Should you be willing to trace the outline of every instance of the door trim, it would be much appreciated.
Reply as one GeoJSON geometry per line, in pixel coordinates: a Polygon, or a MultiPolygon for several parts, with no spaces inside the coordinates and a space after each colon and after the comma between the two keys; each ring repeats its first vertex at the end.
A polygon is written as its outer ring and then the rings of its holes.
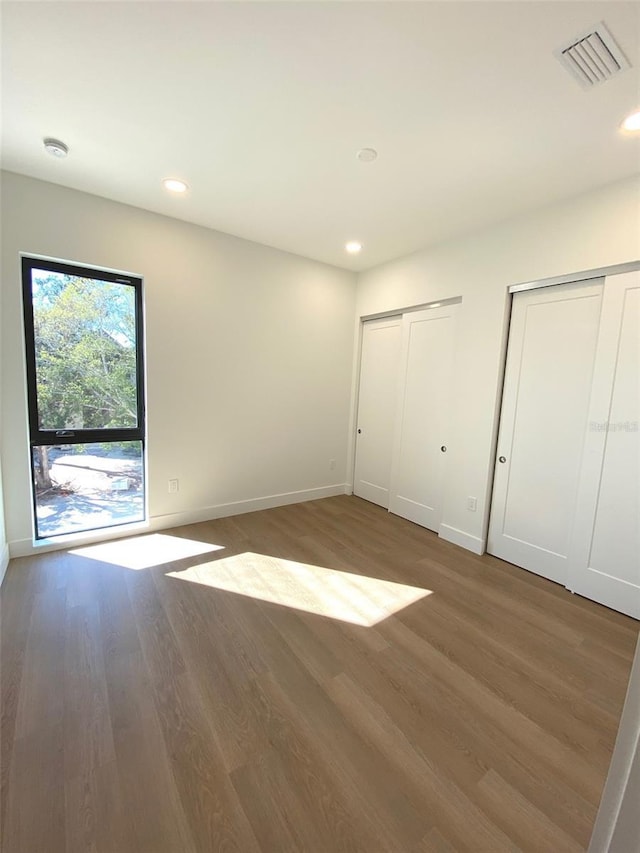
{"type": "Polygon", "coordinates": [[[386,311],[359,316],[360,323],[372,320],[404,315],[410,313],[420,311],[440,308],[462,303],[462,296],[446,298],[438,300],[433,300],[427,303],[421,303],[386,311]]]}
{"type": "Polygon", "coordinates": [[[640,260],[636,261],[599,268],[537,280],[530,281],[513,285],[508,288],[508,293],[513,293],[545,287],[590,280],[640,270],[640,260]]]}

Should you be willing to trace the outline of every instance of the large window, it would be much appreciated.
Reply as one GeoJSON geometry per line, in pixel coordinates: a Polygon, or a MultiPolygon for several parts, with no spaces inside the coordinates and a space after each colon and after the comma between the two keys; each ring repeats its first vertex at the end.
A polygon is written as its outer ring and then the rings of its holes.
{"type": "Polygon", "coordinates": [[[140,278],[45,260],[25,257],[22,263],[29,420],[34,503],[35,534],[38,539],[144,520],[145,514],[142,283],[140,278]]]}

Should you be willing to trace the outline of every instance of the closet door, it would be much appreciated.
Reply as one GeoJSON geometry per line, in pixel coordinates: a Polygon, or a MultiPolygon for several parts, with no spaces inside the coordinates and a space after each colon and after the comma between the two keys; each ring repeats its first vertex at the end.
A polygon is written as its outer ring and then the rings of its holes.
{"type": "Polygon", "coordinates": [[[441,517],[451,402],[456,305],[409,313],[403,316],[403,326],[399,400],[397,413],[391,484],[390,511],[437,532],[441,517]]]}
{"type": "Polygon", "coordinates": [[[579,489],[568,585],[573,591],[640,619],[640,272],[606,278],[591,402],[589,409],[583,468],[579,489]]]}
{"type": "Polygon", "coordinates": [[[566,586],[568,577],[568,558],[588,416],[599,322],[603,279],[594,282],[549,287],[514,294],[499,435],[488,543],[488,551],[492,554],[566,586]]]}
{"type": "Polygon", "coordinates": [[[358,407],[356,451],[354,481],[354,494],[387,508],[389,504],[389,491],[395,414],[397,397],[402,318],[399,316],[364,322],[363,330],[358,407]]]}

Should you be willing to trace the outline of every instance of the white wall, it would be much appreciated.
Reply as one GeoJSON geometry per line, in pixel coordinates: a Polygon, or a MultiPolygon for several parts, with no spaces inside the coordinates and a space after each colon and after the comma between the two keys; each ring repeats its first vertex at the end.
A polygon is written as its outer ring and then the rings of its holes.
{"type": "Polygon", "coordinates": [[[22,553],[31,541],[23,351],[18,253],[22,251],[140,273],[146,278],[150,512],[156,527],[252,506],[231,504],[285,494],[287,500],[338,489],[352,478],[352,462],[344,448],[352,449],[354,395],[351,399],[351,430],[348,416],[354,349],[354,309],[356,318],[455,296],[463,296],[455,388],[456,410],[450,444],[450,472],[443,517],[445,535],[469,547],[481,551],[486,530],[496,409],[500,384],[508,302],[507,287],[518,282],[635,260],[640,256],[639,184],[636,180],[622,182],[490,229],[405,257],[359,275],[356,304],[352,274],[199,227],[7,172],[3,177],[2,297],[4,301],[2,355],[3,385],[2,441],[7,535],[15,553],[22,553]],[[168,495],[167,478],[180,478],[180,493],[168,495]],[[478,497],[477,513],[466,510],[467,495],[478,497]],[[329,470],[330,458],[336,459],[336,471],[329,470]]]}
{"type": "Polygon", "coordinates": [[[640,645],[639,640],[631,672],[627,694],[608,776],[604,789],[590,844],[588,853],[640,853],[640,645]]]}
{"type": "MultiPolygon", "coordinates": [[[[607,853],[640,853],[640,812],[637,807],[640,800],[640,724],[636,718],[635,725],[636,741],[632,761],[626,783],[622,794],[610,844],[607,853]]],[[[640,692],[640,685],[637,678],[634,683],[636,691],[640,692]]]]}
{"type": "Polygon", "coordinates": [[[4,578],[9,560],[9,550],[6,537],[4,515],[3,489],[2,486],[2,474],[1,463],[0,466],[0,585],[4,578]]]}
{"type": "Polygon", "coordinates": [[[347,445],[355,307],[355,274],[220,233],[65,188],[10,173],[2,173],[2,370],[3,374],[2,459],[4,470],[6,527],[12,555],[30,550],[31,530],[19,262],[19,251],[138,273],[144,277],[146,315],[149,487],[149,507],[153,526],[163,526],[269,504],[344,491],[347,474],[347,445]],[[168,494],[167,479],[180,479],[179,494],[168,494]],[[336,469],[330,470],[329,459],[336,459],[336,469]]]}
{"type": "Polygon", "coordinates": [[[358,276],[357,318],[461,295],[463,300],[459,317],[459,339],[455,385],[456,410],[449,445],[448,483],[444,509],[442,535],[478,551],[482,550],[486,530],[495,424],[502,370],[508,307],[508,287],[516,283],[637,260],[640,256],[640,184],[634,178],[533,213],[473,235],[404,257],[358,276]],[[477,513],[466,510],[466,496],[478,497],[477,513]]]}
{"type": "MultiPolygon", "coordinates": [[[[4,514],[2,471],[1,458],[0,460],[0,585],[2,582],[7,568],[9,557],[9,552],[6,538],[4,514]]],[[[0,370],[0,447],[1,445],[1,433],[2,428],[1,424],[2,402],[2,375],[0,370]]],[[[2,350],[1,344],[2,340],[2,325],[1,321],[2,313],[2,300],[0,300],[0,354],[2,350]]]]}

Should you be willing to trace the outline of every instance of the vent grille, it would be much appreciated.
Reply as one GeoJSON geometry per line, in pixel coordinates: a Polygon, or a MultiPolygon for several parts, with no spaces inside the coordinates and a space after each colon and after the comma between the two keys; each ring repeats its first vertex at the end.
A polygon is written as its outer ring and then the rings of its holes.
{"type": "Polygon", "coordinates": [[[605,24],[601,22],[576,39],[554,52],[556,56],[569,71],[583,88],[588,89],[607,81],[617,74],[631,67],[629,62],[626,58],[605,24]]]}

